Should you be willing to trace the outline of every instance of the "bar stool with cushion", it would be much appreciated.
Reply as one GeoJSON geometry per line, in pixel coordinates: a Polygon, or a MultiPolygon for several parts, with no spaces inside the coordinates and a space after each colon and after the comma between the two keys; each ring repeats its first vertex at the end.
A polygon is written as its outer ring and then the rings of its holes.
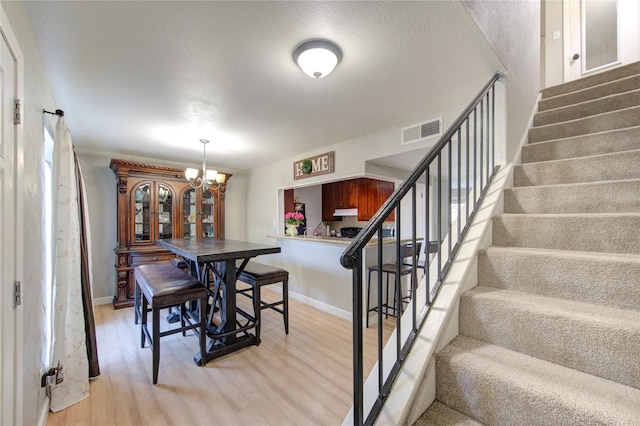
{"type": "Polygon", "coordinates": [[[206,312],[207,292],[206,287],[195,278],[177,268],[168,262],[163,262],[136,266],[134,272],[136,290],[141,296],[141,347],[145,346],[146,339],[148,339],[153,353],[152,357],[153,383],[157,384],[159,366],[160,350],[160,338],[180,332],[184,335],[187,330],[193,330],[199,338],[199,346],[203,365],[205,363],[206,343],[206,312]],[[160,309],[180,305],[181,326],[165,331],[160,331],[160,309]],[[197,323],[195,318],[187,314],[186,304],[191,301],[197,301],[199,305],[197,323]],[[152,332],[148,331],[147,319],[150,306],[152,314],[152,332]]]}
{"type": "Polygon", "coordinates": [[[249,288],[237,290],[237,293],[254,299],[254,304],[256,323],[256,336],[259,340],[260,336],[261,320],[261,311],[265,309],[271,309],[283,315],[285,333],[288,334],[289,325],[288,306],[288,282],[289,272],[283,269],[267,265],[252,261],[250,261],[238,277],[239,280],[250,285],[249,288]],[[270,303],[261,300],[260,288],[263,286],[277,283],[282,283],[282,300],[270,303]],[[259,309],[255,309],[255,306],[259,306],[259,309]],[[259,304],[255,303],[259,300],[259,304]],[[279,308],[280,304],[283,308],[279,308]]]}
{"type": "MultiPolygon", "coordinates": [[[[400,257],[401,261],[400,270],[400,277],[408,275],[414,271],[414,267],[411,262],[415,252],[418,257],[423,243],[417,241],[415,249],[412,243],[402,244],[400,250],[400,257]]],[[[369,312],[378,311],[378,306],[370,307],[371,273],[379,271],[378,264],[368,267],[367,294],[367,300],[366,304],[367,308],[366,323],[367,328],[369,324],[369,312]]],[[[389,295],[389,275],[393,274],[395,276],[397,267],[395,263],[387,263],[380,265],[381,272],[386,275],[386,280],[385,295],[389,295]]],[[[395,293],[402,290],[395,286],[395,278],[394,281],[394,291],[393,306],[389,306],[388,300],[381,306],[384,311],[386,319],[390,315],[395,316],[397,310],[395,293]],[[390,311],[394,313],[389,314],[390,311]]],[[[399,310],[402,312],[402,305],[399,310]]]]}
{"type": "MultiPolygon", "coordinates": [[[[138,286],[135,286],[134,291],[134,324],[138,324],[141,316],[141,295],[138,286]]],[[[170,264],[188,273],[188,269],[189,265],[181,258],[176,257],[169,260],[170,264]]],[[[167,322],[173,323],[179,321],[179,312],[172,311],[172,307],[169,307],[169,313],[167,317],[167,322]]]]}

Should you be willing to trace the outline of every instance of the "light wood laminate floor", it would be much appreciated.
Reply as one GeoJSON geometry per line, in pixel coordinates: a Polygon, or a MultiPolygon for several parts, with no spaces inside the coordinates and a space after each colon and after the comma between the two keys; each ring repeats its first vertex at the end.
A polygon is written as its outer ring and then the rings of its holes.
{"type": "MultiPolygon", "coordinates": [[[[81,425],[341,425],[352,404],[352,323],[290,298],[290,334],[285,334],[281,315],[269,310],[263,311],[262,341],[259,346],[251,346],[199,367],[193,363],[193,356],[197,351],[197,338],[192,335],[184,337],[179,333],[161,339],[161,353],[158,385],[152,385],[151,374],[152,354],[149,348],[140,348],[140,326],[133,324],[133,308],[115,310],[109,305],[96,306],[95,313],[101,375],[90,383],[90,397],[59,413],[49,413],[47,426],[81,425]]],[[[376,327],[365,328],[365,377],[376,361],[377,342],[376,327]]],[[[385,340],[391,334],[395,319],[385,320],[385,340]]],[[[264,300],[274,300],[278,295],[267,288],[262,290],[264,300]]],[[[246,306],[247,298],[238,297],[239,305],[246,306]]]]}

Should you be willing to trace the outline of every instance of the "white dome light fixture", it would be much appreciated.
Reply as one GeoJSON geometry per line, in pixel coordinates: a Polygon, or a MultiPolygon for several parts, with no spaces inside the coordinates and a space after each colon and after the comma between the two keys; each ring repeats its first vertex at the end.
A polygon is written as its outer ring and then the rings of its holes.
{"type": "Polygon", "coordinates": [[[327,40],[315,39],[301,43],[293,52],[293,59],[303,71],[306,75],[317,79],[325,77],[330,74],[342,58],[342,51],[337,45],[327,40]]]}

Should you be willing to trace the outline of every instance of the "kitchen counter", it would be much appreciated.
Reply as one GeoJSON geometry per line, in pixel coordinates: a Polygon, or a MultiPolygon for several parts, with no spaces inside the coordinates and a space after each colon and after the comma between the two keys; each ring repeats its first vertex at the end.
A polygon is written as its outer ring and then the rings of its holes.
{"type": "MultiPolygon", "coordinates": [[[[323,236],[317,236],[299,235],[295,236],[281,235],[273,236],[275,235],[268,235],[267,237],[286,240],[309,242],[317,242],[328,243],[346,246],[350,244],[355,238],[323,236]]],[[[392,244],[396,242],[396,237],[383,237],[383,244],[392,244]]],[[[367,247],[377,244],[378,238],[374,237],[367,243],[367,247]]],[[[402,239],[401,242],[403,243],[412,241],[410,239],[402,239]]],[[[418,237],[417,241],[421,241],[423,239],[418,237]]]]}
{"type": "Polygon", "coordinates": [[[340,237],[322,236],[296,235],[298,236],[278,235],[268,235],[268,237],[273,238],[279,239],[300,241],[309,242],[320,242],[338,244],[346,246],[350,244],[353,238],[340,237]]]}
{"type": "MultiPolygon", "coordinates": [[[[273,265],[285,269],[290,272],[289,285],[290,297],[297,297],[313,306],[348,320],[352,320],[353,280],[353,270],[345,269],[340,263],[340,259],[344,251],[354,239],[341,237],[299,235],[294,237],[283,235],[270,235],[266,237],[277,239],[277,245],[281,247],[281,254],[273,258],[273,265]]],[[[365,247],[362,254],[363,267],[362,276],[362,281],[365,285],[368,280],[367,266],[377,264],[378,260],[378,238],[371,240],[365,247]]],[[[382,248],[382,263],[388,263],[393,262],[396,256],[396,245],[397,239],[393,237],[384,237],[382,248]]],[[[372,273],[372,297],[377,295],[377,275],[372,273]]],[[[403,244],[411,239],[402,239],[403,244]]]]}

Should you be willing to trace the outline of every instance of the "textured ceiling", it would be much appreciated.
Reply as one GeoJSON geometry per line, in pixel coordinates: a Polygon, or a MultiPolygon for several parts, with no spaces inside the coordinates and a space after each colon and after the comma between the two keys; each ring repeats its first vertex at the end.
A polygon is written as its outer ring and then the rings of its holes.
{"type": "Polygon", "coordinates": [[[144,156],[166,161],[199,162],[202,153],[201,138],[210,139],[207,162],[221,169],[242,170],[408,122],[445,108],[465,104],[500,66],[488,45],[459,1],[387,2],[146,2],[108,2],[26,1],[25,6],[32,25],[57,105],[48,107],[63,109],[78,152],[102,152],[112,156],[144,156]],[[316,81],[306,76],[292,60],[292,51],[301,41],[322,37],[336,42],[344,52],[342,61],[330,76],[316,81]]]}

